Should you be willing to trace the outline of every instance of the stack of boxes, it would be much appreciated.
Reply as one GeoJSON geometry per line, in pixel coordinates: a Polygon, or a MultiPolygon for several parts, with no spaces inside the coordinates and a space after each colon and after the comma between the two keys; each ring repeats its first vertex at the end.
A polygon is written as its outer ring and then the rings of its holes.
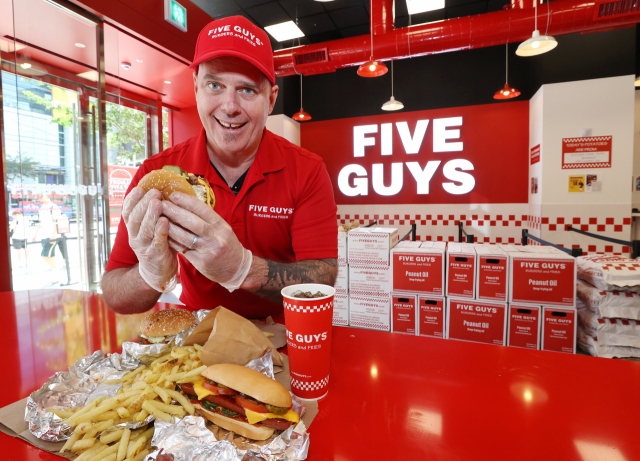
{"type": "Polygon", "coordinates": [[[445,338],[445,254],[446,244],[442,242],[406,242],[402,241],[391,252],[392,291],[391,302],[392,331],[398,333],[445,338]]]}
{"type": "Polygon", "coordinates": [[[581,349],[591,355],[610,358],[640,358],[640,272],[640,261],[617,256],[591,255],[578,258],[578,281],[577,286],[578,306],[578,343],[581,349]]]}
{"type": "Polygon", "coordinates": [[[458,243],[398,241],[398,229],[382,228],[357,228],[339,236],[339,272],[334,313],[334,324],[406,334],[569,353],[575,353],[577,330],[577,316],[575,304],[576,263],[574,258],[552,247],[501,245],[485,245],[458,243]]]}

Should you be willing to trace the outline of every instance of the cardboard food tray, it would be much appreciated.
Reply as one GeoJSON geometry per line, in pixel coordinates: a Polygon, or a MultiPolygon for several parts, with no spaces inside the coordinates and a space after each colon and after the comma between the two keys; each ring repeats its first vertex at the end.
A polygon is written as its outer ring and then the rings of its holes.
{"type": "MultiPolygon", "coordinates": [[[[197,328],[184,344],[204,344],[205,351],[209,351],[207,363],[203,352],[203,363],[210,365],[214,363],[223,363],[224,354],[231,354],[235,357],[243,357],[235,360],[245,360],[243,364],[261,356],[267,349],[271,348],[273,353],[275,379],[287,389],[291,391],[289,364],[288,357],[278,353],[274,344],[286,343],[285,330],[283,325],[276,324],[269,318],[264,324],[255,326],[249,321],[222,307],[217,307],[200,323],[199,327],[204,324],[204,328],[197,328]],[[233,343],[224,349],[222,354],[216,353],[214,348],[219,347],[221,342],[228,341],[231,331],[235,332],[233,343]],[[274,333],[274,337],[269,340],[261,331],[268,331],[274,333]]],[[[17,437],[43,450],[68,459],[74,459],[78,456],[69,452],[62,454],[58,453],[65,442],[48,442],[39,439],[29,432],[28,424],[24,419],[27,397],[0,409],[0,431],[13,437],[17,437]]],[[[306,410],[302,420],[308,429],[318,412],[317,401],[304,401],[306,410]]]]}

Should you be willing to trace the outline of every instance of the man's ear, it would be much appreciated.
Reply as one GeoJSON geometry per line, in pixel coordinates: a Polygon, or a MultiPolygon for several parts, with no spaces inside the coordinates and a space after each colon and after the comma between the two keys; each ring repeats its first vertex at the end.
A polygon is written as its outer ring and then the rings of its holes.
{"type": "Polygon", "coordinates": [[[269,115],[271,114],[274,108],[278,93],[279,89],[280,88],[276,85],[272,85],[269,97],[269,115]]]}
{"type": "Polygon", "coordinates": [[[199,66],[197,66],[193,73],[194,89],[194,94],[197,95],[198,85],[198,78],[197,80],[198,74],[199,66]]]}

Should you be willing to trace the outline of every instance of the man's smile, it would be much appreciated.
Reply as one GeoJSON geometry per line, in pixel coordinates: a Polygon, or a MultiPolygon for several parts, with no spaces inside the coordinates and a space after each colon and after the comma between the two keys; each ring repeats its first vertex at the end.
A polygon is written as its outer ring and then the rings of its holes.
{"type": "Polygon", "coordinates": [[[231,130],[236,130],[246,125],[248,122],[237,124],[225,122],[221,120],[214,117],[219,124],[226,129],[231,130]]]}

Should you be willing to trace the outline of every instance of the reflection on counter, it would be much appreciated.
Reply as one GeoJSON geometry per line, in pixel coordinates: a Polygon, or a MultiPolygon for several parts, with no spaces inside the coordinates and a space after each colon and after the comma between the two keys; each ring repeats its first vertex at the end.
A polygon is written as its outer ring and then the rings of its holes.
{"type": "MultiPolygon", "coordinates": [[[[37,388],[57,371],[65,371],[80,358],[87,356],[98,350],[109,352],[120,352],[123,341],[136,341],[140,322],[148,313],[125,315],[116,314],[108,309],[101,296],[95,293],[66,290],[33,290],[22,292],[14,292],[18,341],[21,390],[27,393],[37,388]]],[[[160,310],[171,307],[169,304],[160,303],[153,310],[160,310]]]]}

